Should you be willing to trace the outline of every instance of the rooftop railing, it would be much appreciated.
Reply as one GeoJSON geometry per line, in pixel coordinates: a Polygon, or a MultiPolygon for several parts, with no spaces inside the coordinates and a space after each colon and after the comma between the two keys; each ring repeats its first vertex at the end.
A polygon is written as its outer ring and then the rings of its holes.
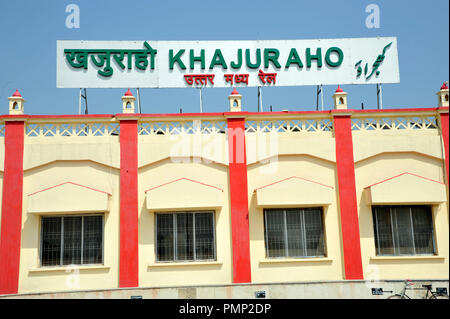
{"type": "Polygon", "coordinates": [[[407,111],[403,112],[381,112],[375,113],[373,112],[369,113],[359,112],[352,115],[352,131],[360,131],[369,132],[384,131],[388,130],[393,131],[431,130],[437,130],[439,127],[438,117],[435,111],[424,112],[420,111],[416,112],[412,111],[407,111]]]}
{"type": "MultiPolygon", "coordinates": [[[[227,134],[227,117],[234,116],[245,116],[245,130],[246,134],[257,133],[266,133],[270,132],[303,134],[322,133],[333,133],[333,111],[322,111],[320,112],[266,112],[262,113],[244,112],[238,114],[222,113],[168,114],[134,114],[138,122],[138,135],[143,136],[174,135],[187,134],[227,134]]],[[[26,137],[85,137],[118,136],[120,132],[120,117],[112,115],[43,116],[30,116],[24,115],[26,137]]],[[[351,127],[353,132],[365,132],[426,131],[439,129],[439,117],[437,108],[427,109],[367,110],[347,110],[351,116],[351,127]]],[[[9,116],[1,116],[0,121],[0,138],[5,136],[5,119],[9,116]]]]}
{"type": "Polygon", "coordinates": [[[192,134],[225,134],[227,129],[227,121],[219,118],[214,120],[210,119],[206,120],[197,119],[189,120],[168,120],[162,121],[159,119],[146,118],[139,121],[138,130],[138,135],[169,135],[192,134]]]}

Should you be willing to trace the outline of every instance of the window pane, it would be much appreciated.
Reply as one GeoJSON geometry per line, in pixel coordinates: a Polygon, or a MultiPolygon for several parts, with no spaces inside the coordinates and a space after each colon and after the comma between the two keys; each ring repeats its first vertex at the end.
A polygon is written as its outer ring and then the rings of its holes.
{"type": "Polygon", "coordinates": [[[296,210],[290,210],[286,210],[287,235],[288,241],[288,256],[292,257],[305,256],[306,250],[304,236],[305,236],[304,232],[303,215],[302,211],[296,210]]]}
{"type": "Polygon", "coordinates": [[[409,207],[396,207],[391,210],[393,212],[394,234],[394,243],[397,255],[407,255],[414,254],[414,246],[412,228],[410,209],[409,207]]]}
{"type": "Polygon", "coordinates": [[[392,233],[392,229],[390,209],[389,207],[376,207],[374,211],[374,223],[375,243],[377,254],[382,255],[390,255],[394,254],[392,233]]]}
{"type": "Polygon", "coordinates": [[[195,213],[195,232],[196,254],[196,259],[215,259],[214,248],[214,230],[213,223],[214,213],[195,213]]]}
{"type": "Polygon", "coordinates": [[[63,246],[63,265],[74,264],[81,264],[81,228],[82,216],[77,216],[75,217],[64,217],[63,220],[63,246]]]}
{"type": "Polygon", "coordinates": [[[422,207],[418,206],[412,208],[412,214],[414,234],[414,239],[416,254],[434,254],[433,237],[433,227],[432,216],[431,211],[429,207],[422,207]]]}
{"type": "Polygon", "coordinates": [[[103,216],[83,216],[83,264],[88,264],[103,263],[103,216]]]}
{"type": "Polygon", "coordinates": [[[284,231],[284,212],[281,210],[272,210],[268,211],[265,211],[266,223],[266,233],[267,257],[277,257],[286,256],[285,246],[284,231]]]}
{"type": "Polygon", "coordinates": [[[61,250],[61,217],[42,217],[42,237],[41,266],[52,266],[60,264],[61,250]]]}
{"type": "Polygon", "coordinates": [[[173,214],[156,214],[157,226],[157,261],[174,261],[173,230],[173,214]]]}
{"type": "Polygon", "coordinates": [[[374,208],[375,240],[378,254],[408,255],[421,254],[434,254],[433,224],[431,211],[430,207],[424,206],[392,206],[390,207],[380,207],[374,208]],[[392,241],[392,248],[389,246],[392,241]]]}
{"type": "Polygon", "coordinates": [[[180,213],[176,215],[176,234],[177,238],[176,243],[177,244],[176,251],[176,260],[194,260],[193,247],[194,243],[193,230],[193,213],[180,213]]]}
{"type": "Polygon", "coordinates": [[[306,239],[306,256],[324,256],[325,254],[324,242],[323,233],[322,210],[319,208],[310,208],[304,210],[305,235],[306,239]]]}

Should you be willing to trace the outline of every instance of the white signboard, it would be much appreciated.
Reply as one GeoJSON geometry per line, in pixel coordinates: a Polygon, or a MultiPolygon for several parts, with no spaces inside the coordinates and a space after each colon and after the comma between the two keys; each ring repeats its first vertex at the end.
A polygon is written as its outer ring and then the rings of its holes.
{"type": "Polygon", "coordinates": [[[199,87],[240,87],[356,84],[400,83],[397,47],[397,40],[394,36],[373,38],[323,39],[317,40],[267,40],[245,41],[152,41],[148,40],[136,41],[57,41],[57,88],[176,88],[199,87]]]}

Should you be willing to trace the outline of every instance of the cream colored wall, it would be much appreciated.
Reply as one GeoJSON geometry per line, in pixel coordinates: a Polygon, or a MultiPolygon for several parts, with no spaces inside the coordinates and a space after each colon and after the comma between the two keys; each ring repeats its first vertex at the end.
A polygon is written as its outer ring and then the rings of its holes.
{"type": "Polygon", "coordinates": [[[158,186],[152,188],[146,191],[146,207],[148,210],[159,211],[170,211],[179,210],[180,207],[184,207],[188,210],[203,209],[208,208],[214,209],[218,207],[222,207],[223,203],[226,199],[224,195],[224,190],[211,185],[182,177],[158,186]]]}
{"type": "Polygon", "coordinates": [[[25,139],[24,156],[24,175],[21,256],[19,279],[19,293],[51,291],[65,291],[85,289],[112,288],[118,287],[119,234],[119,172],[117,168],[100,164],[96,160],[107,157],[110,163],[118,162],[118,153],[113,150],[118,148],[118,137],[108,138],[109,147],[102,136],[101,139],[85,137],[86,145],[79,143],[75,145],[66,142],[63,149],[56,139],[54,146],[51,142],[54,137],[38,138],[27,138],[25,139]],[[104,265],[87,265],[77,266],[74,271],[65,266],[61,267],[39,267],[40,231],[40,214],[29,213],[27,206],[29,194],[63,183],[69,181],[110,193],[110,211],[104,214],[104,265]],[[96,141],[100,142],[98,147],[91,147],[96,141]],[[104,154],[105,150],[109,150],[109,154],[104,154]]]}
{"type": "MultiPolygon", "coordinates": [[[[325,258],[291,259],[267,259],[264,242],[264,207],[257,207],[255,189],[292,176],[296,176],[331,186],[336,190],[335,148],[335,144],[330,134],[311,134],[301,135],[297,133],[283,133],[278,141],[278,152],[285,155],[281,155],[276,158],[272,158],[272,162],[257,161],[248,165],[249,222],[250,226],[250,245],[252,276],[252,282],[283,282],[317,280],[343,280],[343,263],[341,251],[340,219],[337,204],[337,191],[329,206],[324,206],[324,223],[326,242],[326,250],[327,254],[325,258]],[[311,138],[318,148],[311,148],[311,138]]],[[[246,135],[247,152],[255,151],[258,137],[251,133],[246,135]]],[[[268,142],[269,137],[260,136],[268,142]]],[[[256,155],[256,159],[265,157],[256,155]]]]}
{"type": "Polygon", "coordinates": [[[366,203],[372,203],[372,205],[396,205],[399,203],[409,203],[412,205],[422,205],[436,204],[438,205],[447,201],[446,185],[443,183],[413,174],[409,173],[403,173],[392,178],[365,188],[365,199],[366,203]]]}
{"type": "Polygon", "coordinates": [[[247,165],[270,160],[274,156],[280,155],[280,156],[296,154],[306,154],[314,158],[318,158],[326,161],[335,162],[335,144],[331,132],[301,133],[281,133],[277,134],[269,133],[248,133],[245,135],[246,139],[247,165]]]}
{"type": "MultiPolygon", "coordinates": [[[[120,145],[118,136],[93,137],[26,137],[24,152],[24,194],[22,224],[22,244],[19,286],[19,293],[87,289],[118,288],[119,258],[120,145]],[[65,266],[52,269],[39,267],[39,242],[40,216],[28,213],[27,198],[28,194],[68,181],[97,189],[110,193],[110,212],[105,214],[104,266],[79,266],[79,274],[67,272],[65,266]]],[[[204,134],[200,137],[192,135],[185,137],[169,135],[139,136],[138,163],[139,238],[139,283],[140,287],[215,284],[230,284],[232,280],[232,256],[228,168],[228,146],[225,134],[204,134]],[[145,190],[184,177],[223,189],[223,206],[215,212],[217,261],[211,262],[173,263],[160,264],[155,262],[154,212],[147,209],[145,190]]],[[[321,280],[340,280],[344,279],[341,230],[338,202],[334,139],[331,132],[298,133],[282,133],[274,140],[267,134],[259,141],[255,132],[246,134],[248,180],[250,243],[252,283],[321,280]],[[324,222],[327,254],[326,258],[308,259],[281,259],[274,261],[265,259],[263,208],[256,206],[255,189],[292,176],[296,176],[331,186],[335,192],[330,205],[324,207],[324,222]]],[[[353,132],[356,183],[364,274],[366,279],[380,279],[402,278],[406,272],[410,278],[448,278],[449,237],[448,202],[434,208],[434,219],[438,252],[438,257],[376,258],[371,208],[364,203],[363,188],[405,171],[444,182],[444,169],[439,137],[434,129],[412,133],[408,132],[353,132]]],[[[3,143],[0,143],[0,159],[3,166],[3,143]]],[[[0,171],[0,183],[3,176],[0,171]]]]}
{"type": "Polygon", "coordinates": [[[297,207],[302,206],[312,206],[310,207],[326,206],[330,205],[334,200],[336,191],[333,187],[297,177],[291,177],[257,189],[255,194],[257,206],[261,206],[265,208],[297,207]]]}
{"type": "Polygon", "coordinates": [[[420,256],[396,257],[386,257],[376,256],[372,213],[372,209],[365,199],[363,189],[370,185],[405,172],[411,173],[445,183],[444,175],[445,171],[444,163],[441,157],[442,152],[438,143],[435,129],[423,132],[416,132],[416,136],[398,133],[395,138],[390,134],[377,132],[363,133],[354,133],[353,138],[355,159],[361,159],[355,163],[355,173],[357,197],[358,203],[362,258],[364,275],[365,279],[402,279],[406,276],[410,279],[433,278],[449,278],[449,234],[448,201],[438,205],[433,205],[433,214],[438,254],[430,257],[420,256]],[[370,158],[365,155],[373,145],[370,158]],[[392,153],[393,149],[398,149],[403,152],[392,153]]]}
{"type": "Polygon", "coordinates": [[[65,183],[31,194],[27,196],[28,213],[44,214],[78,213],[83,212],[99,212],[109,211],[109,206],[110,196],[108,193],[90,188],[71,182],[65,182],[65,183]]]}
{"type": "MultiPolygon", "coordinates": [[[[120,147],[118,137],[103,137],[26,137],[24,152],[24,194],[22,244],[19,286],[19,293],[43,291],[114,288],[118,287],[119,247],[119,187],[120,147]],[[111,193],[110,212],[105,214],[104,265],[82,266],[73,272],[64,267],[39,267],[39,244],[40,214],[29,214],[27,206],[27,195],[68,181],[111,193]]],[[[224,134],[214,135],[206,134],[200,137],[188,136],[188,150],[186,154],[186,140],[175,136],[139,136],[139,202],[140,206],[139,225],[140,286],[161,286],[179,284],[188,284],[231,283],[232,267],[230,228],[227,162],[228,158],[228,146],[224,134]],[[185,177],[218,187],[224,190],[222,195],[223,201],[221,209],[216,209],[215,217],[216,230],[217,261],[209,262],[184,263],[163,266],[155,265],[154,246],[154,214],[145,208],[145,190],[181,177],[185,177]]]]}
{"type": "Polygon", "coordinates": [[[73,136],[69,137],[26,137],[26,143],[24,147],[24,160],[23,167],[24,171],[55,161],[89,160],[106,166],[119,169],[120,167],[120,151],[119,136],[114,136],[76,137],[73,136]]]}
{"type": "MultiPolygon", "coordinates": [[[[189,155],[193,152],[179,152],[171,147],[179,145],[180,139],[163,136],[141,137],[139,147],[139,272],[139,285],[143,287],[148,286],[162,286],[220,284],[232,283],[231,228],[229,210],[229,194],[228,167],[220,162],[225,162],[228,154],[216,155],[219,163],[211,162],[211,155],[207,158],[189,157],[179,157],[179,155],[189,155]],[[191,262],[157,263],[155,255],[155,211],[147,209],[145,190],[183,177],[221,188],[224,191],[222,195],[222,207],[215,210],[215,221],[216,247],[217,261],[208,262],[191,262]],[[166,145],[160,148],[154,145],[166,145]]],[[[191,139],[187,144],[187,149],[192,151],[198,146],[197,151],[205,150],[215,137],[206,136],[195,142],[191,139]],[[194,143],[199,143],[196,147],[194,143]]],[[[225,136],[217,136],[218,144],[222,147],[227,146],[225,136]]],[[[183,188],[184,182],[170,186],[179,188],[178,192],[187,191],[183,188]]],[[[179,207],[178,211],[183,211],[183,207],[179,207]]],[[[170,195],[176,197],[177,193],[170,195]]]]}
{"type": "Polygon", "coordinates": [[[200,158],[203,163],[216,163],[228,165],[228,144],[226,134],[176,134],[174,135],[148,135],[150,136],[140,135],[138,138],[139,143],[138,162],[138,167],[143,167],[166,159],[171,158],[175,161],[183,162],[185,157],[190,157],[200,158]]]}
{"type": "Polygon", "coordinates": [[[353,131],[353,135],[356,139],[354,145],[354,161],[357,162],[364,160],[381,153],[390,153],[415,152],[432,157],[442,159],[441,138],[438,134],[437,130],[418,130],[418,132],[414,132],[414,130],[402,131],[396,131],[387,131],[380,134],[379,132],[365,133],[353,131]]]}

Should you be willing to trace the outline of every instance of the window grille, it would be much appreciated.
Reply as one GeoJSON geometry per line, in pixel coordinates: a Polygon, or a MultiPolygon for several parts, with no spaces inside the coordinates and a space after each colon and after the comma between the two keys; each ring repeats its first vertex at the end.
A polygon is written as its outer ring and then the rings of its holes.
{"type": "Polygon", "coordinates": [[[323,216],[321,208],[306,208],[304,209],[268,209],[264,211],[265,215],[265,240],[267,257],[325,257],[325,246],[323,224],[323,216]]]}
{"type": "Polygon", "coordinates": [[[373,213],[375,240],[376,251],[377,255],[433,255],[435,251],[434,234],[431,208],[428,206],[378,206],[373,208],[373,213]]]}
{"type": "Polygon", "coordinates": [[[156,234],[157,238],[156,253],[157,261],[185,261],[216,260],[214,221],[214,212],[181,212],[179,213],[160,213],[156,214],[156,234]]]}
{"type": "Polygon", "coordinates": [[[103,215],[94,215],[86,216],[69,216],[47,217],[42,217],[41,222],[41,266],[53,266],[75,264],[94,264],[103,263],[103,215]]]}

